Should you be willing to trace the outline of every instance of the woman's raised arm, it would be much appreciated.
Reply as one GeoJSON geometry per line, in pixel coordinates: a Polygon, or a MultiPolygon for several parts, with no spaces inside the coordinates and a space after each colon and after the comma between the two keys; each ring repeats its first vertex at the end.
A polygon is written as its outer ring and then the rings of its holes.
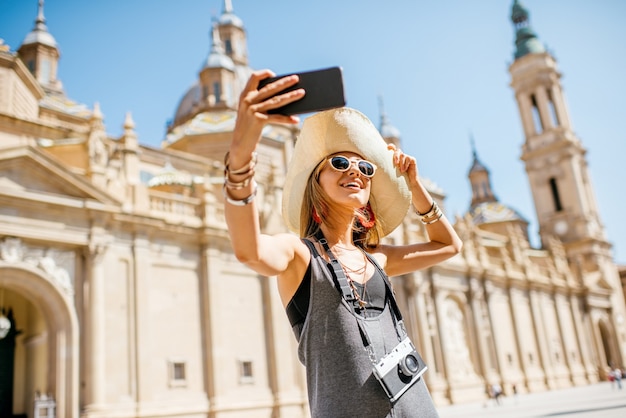
{"type": "Polygon", "coordinates": [[[297,246],[301,245],[299,239],[293,235],[283,234],[276,236],[263,235],[260,230],[258,210],[255,204],[257,185],[254,179],[254,173],[256,162],[256,149],[261,137],[263,127],[269,123],[279,123],[294,124],[298,123],[298,117],[275,114],[268,114],[267,111],[298,100],[304,96],[304,90],[300,89],[274,96],[278,92],[297,83],[298,76],[288,76],[257,90],[260,80],[274,76],[270,70],[262,70],[253,73],[240,97],[236,123],[230,148],[225,160],[225,181],[224,190],[226,220],[235,255],[238,259],[260,274],[271,276],[280,274],[285,271],[294,258],[297,246]]]}
{"type": "Polygon", "coordinates": [[[459,253],[462,247],[462,242],[453,227],[444,215],[419,179],[416,159],[402,152],[393,145],[388,145],[394,152],[394,163],[400,171],[407,174],[409,187],[411,191],[413,207],[426,227],[429,240],[428,242],[399,246],[381,246],[381,251],[385,257],[386,273],[391,276],[396,276],[432,266],[441,262],[459,253]]]}

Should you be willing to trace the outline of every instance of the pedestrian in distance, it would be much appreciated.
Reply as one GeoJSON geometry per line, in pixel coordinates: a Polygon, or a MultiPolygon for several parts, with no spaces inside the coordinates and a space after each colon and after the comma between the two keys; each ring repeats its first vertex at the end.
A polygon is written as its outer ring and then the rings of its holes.
{"type": "Polygon", "coordinates": [[[613,370],[613,374],[616,385],[619,390],[623,389],[622,388],[622,371],[620,368],[616,368],[613,370]]]}
{"type": "Polygon", "coordinates": [[[493,396],[497,405],[500,405],[501,403],[500,397],[503,395],[503,391],[502,386],[498,383],[494,383],[492,386],[492,390],[493,396]]]}

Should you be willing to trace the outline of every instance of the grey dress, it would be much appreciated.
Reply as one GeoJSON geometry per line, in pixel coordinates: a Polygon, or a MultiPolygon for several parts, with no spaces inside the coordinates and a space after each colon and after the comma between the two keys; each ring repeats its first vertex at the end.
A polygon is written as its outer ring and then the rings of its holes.
{"type": "MultiPolygon", "coordinates": [[[[380,315],[366,318],[356,314],[351,306],[344,300],[335,286],[330,266],[319,254],[311,242],[304,240],[311,252],[311,261],[307,274],[311,274],[309,304],[304,323],[293,327],[298,343],[298,355],[306,370],[310,409],[312,418],[346,418],[365,417],[369,418],[398,417],[439,417],[422,378],[416,383],[392,405],[380,384],[372,372],[372,364],[364,347],[357,320],[362,321],[378,358],[395,347],[399,341],[392,316],[392,311],[388,302],[380,315]]],[[[380,276],[369,280],[383,280],[380,276]]]]}

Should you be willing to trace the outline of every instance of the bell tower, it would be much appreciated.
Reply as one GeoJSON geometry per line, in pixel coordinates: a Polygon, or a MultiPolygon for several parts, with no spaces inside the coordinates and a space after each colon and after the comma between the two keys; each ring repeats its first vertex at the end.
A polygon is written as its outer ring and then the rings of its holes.
{"type": "Polygon", "coordinates": [[[17,51],[20,58],[44,89],[49,93],[63,93],[62,85],[57,76],[58,60],[59,62],[60,54],[55,38],[48,31],[44,14],[44,0],[39,0],[38,7],[38,13],[33,30],[27,35],[22,44],[17,51]]]}
{"type": "Polygon", "coordinates": [[[571,252],[598,252],[604,255],[609,255],[610,246],[606,239],[604,228],[601,223],[591,183],[584,149],[580,140],[573,131],[560,82],[561,74],[558,70],[556,61],[539,40],[530,25],[528,11],[516,0],[513,6],[511,17],[516,30],[516,48],[513,62],[509,69],[512,78],[511,83],[518,105],[525,137],[521,158],[525,164],[534,200],[541,238],[545,241],[549,235],[557,235],[571,252]]]}
{"type": "Polygon", "coordinates": [[[232,0],[224,0],[223,8],[223,12],[219,19],[219,35],[223,42],[226,55],[230,57],[235,64],[248,66],[247,38],[244,26],[242,20],[234,14],[232,0]]]}
{"type": "Polygon", "coordinates": [[[218,24],[215,22],[212,33],[212,45],[210,53],[202,69],[199,74],[200,82],[202,86],[202,99],[206,107],[211,108],[236,108],[238,94],[235,90],[236,76],[236,67],[231,58],[225,53],[218,28],[218,24]]]}
{"type": "MultiPolygon", "coordinates": [[[[620,280],[609,243],[600,218],[590,179],[585,150],[580,140],[573,131],[560,81],[561,77],[555,58],[546,50],[529,24],[529,13],[519,1],[515,0],[512,9],[511,17],[516,33],[514,60],[509,68],[511,83],[519,109],[525,138],[521,158],[525,165],[534,202],[541,240],[545,248],[551,239],[558,237],[563,244],[570,268],[576,279],[588,291],[586,304],[589,309],[595,309],[603,315],[612,316],[613,323],[618,331],[616,334],[623,348],[626,335],[623,325],[626,314],[620,280]],[[607,310],[607,306],[594,306],[594,294],[606,294],[611,293],[611,308],[607,310]]],[[[626,358],[626,350],[622,355],[626,358]]]]}

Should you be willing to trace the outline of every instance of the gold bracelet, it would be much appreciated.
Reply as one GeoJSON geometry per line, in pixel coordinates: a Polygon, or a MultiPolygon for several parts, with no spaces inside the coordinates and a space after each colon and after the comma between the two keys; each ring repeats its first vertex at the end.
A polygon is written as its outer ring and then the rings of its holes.
{"type": "Polygon", "coordinates": [[[242,199],[234,199],[229,196],[227,191],[226,184],[223,188],[223,194],[226,202],[232,205],[237,206],[245,206],[251,203],[255,199],[257,192],[258,188],[256,183],[253,190],[250,195],[242,199]]]}
{"type": "Polygon", "coordinates": [[[253,178],[255,173],[253,168],[246,177],[242,181],[238,182],[232,181],[228,172],[225,171],[224,181],[225,187],[231,190],[238,190],[243,188],[247,186],[253,178]]]}
{"type": "Polygon", "coordinates": [[[224,159],[225,170],[225,174],[243,175],[248,173],[253,170],[257,162],[257,153],[256,151],[252,153],[251,160],[241,168],[235,170],[231,170],[229,164],[230,164],[229,159],[229,152],[226,153],[224,159]]]}
{"type": "Polygon", "coordinates": [[[425,225],[430,225],[435,223],[439,221],[443,215],[443,212],[439,211],[439,213],[437,217],[433,219],[426,221],[422,220],[422,223],[425,225]]]}

